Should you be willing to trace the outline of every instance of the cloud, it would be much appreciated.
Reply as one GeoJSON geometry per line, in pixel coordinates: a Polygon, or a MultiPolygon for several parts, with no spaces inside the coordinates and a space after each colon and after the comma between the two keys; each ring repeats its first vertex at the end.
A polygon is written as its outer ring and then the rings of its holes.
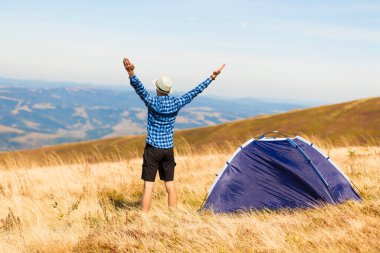
{"type": "Polygon", "coordinates": [[[325,24],[300,23],[285,21],[279,21],[273,24],[273,28],[279,30],[288,32],[293,35],[301,35],[307,37],[317,37],[331,39],[351,40],[358,41],[364,41],[372,43],[380,43],[380,29],[373,29],[344,26],[325,24]]]}
{"type": "Polygon", "coordinates": [[[357,3],[359,4],[355,4],[349,5],[339,6],[339,8],[335,8],[336,11],[340,11],[359,12],[376,13],[380,13],[380,4],[376,3],[357,3]]]}
{"type": "Polygon", "coordinates": [[[248,22],[247,21],[243,21],[240,23],[240,27],[243,29],[246,29],[248,25],[248,22]]]}

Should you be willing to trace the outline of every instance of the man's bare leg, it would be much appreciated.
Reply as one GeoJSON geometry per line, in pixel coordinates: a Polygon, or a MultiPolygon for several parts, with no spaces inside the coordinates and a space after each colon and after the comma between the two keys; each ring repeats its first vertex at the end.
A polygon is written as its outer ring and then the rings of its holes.
{"type": "Polygon", "coordinates": [[[150,210],[152,198],[152,194],[154,182],[144,181],[144,186],[142,195],[141,206],[141,211],[147,212],[150,210]]]}
{"type": "Polygon", "coordinates": [[[171,209],[172,208],[176,207],[177,203],[177,195],[176,190],[174,185],[174,181],[166,181],[165,184],[166,190],[168,194],[168,205],[171,209]]]}

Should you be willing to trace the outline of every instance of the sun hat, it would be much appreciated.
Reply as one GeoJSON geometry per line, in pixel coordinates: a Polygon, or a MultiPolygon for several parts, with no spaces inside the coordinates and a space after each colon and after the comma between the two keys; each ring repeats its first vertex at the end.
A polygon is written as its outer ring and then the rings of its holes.
{"type": "Polygon", "coordinates": [[[155,80],[152,81],[155,86],[156,90],[157,90],[165,94],[167,94],[171,93],[172,89],[172,83],[171,79],[164,75],[161,75],[159,79],[155,80]]]}

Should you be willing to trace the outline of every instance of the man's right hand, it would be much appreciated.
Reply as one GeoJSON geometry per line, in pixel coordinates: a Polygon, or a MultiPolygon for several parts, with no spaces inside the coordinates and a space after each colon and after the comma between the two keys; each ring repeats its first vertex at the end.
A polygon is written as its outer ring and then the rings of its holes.
{"type": "Polygon", "coordinates": [[[129,75],[129,77],[131,77],[135,75],[134,72],[135,66],[130,62],[128,58],[124,58],[123,63],[125,68],[129,75]]]}

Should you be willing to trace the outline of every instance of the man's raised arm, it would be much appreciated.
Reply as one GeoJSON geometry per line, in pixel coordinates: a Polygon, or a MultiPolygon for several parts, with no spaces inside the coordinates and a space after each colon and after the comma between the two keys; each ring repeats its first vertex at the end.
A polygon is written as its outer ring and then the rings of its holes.
{"type": "Polygon", "coordinates": [[[206,88],[207,88],[210,83],[220,74],[225,65],[224,63],[222,66],[212,73],[212,75],[203,82],[197,86],[197,87],[185,94],[181,97],[178,99],[180,108],[181,108],[192,101],[193,97],[194,98],[206,88]]]}
{"type": "Polygon", "coordinates": [[[133,87],[135,91],[144,102],[147,105],[145,106],[149,106],[152,102],[153,98],[152,98],[144,87],[140,80],[137,78],[134,72],[135,67],[130,61],[128,58],[124,58],[123,63],[125,68],[128,73],[130,79],[130,83],[132,87],[133,87]]]}

